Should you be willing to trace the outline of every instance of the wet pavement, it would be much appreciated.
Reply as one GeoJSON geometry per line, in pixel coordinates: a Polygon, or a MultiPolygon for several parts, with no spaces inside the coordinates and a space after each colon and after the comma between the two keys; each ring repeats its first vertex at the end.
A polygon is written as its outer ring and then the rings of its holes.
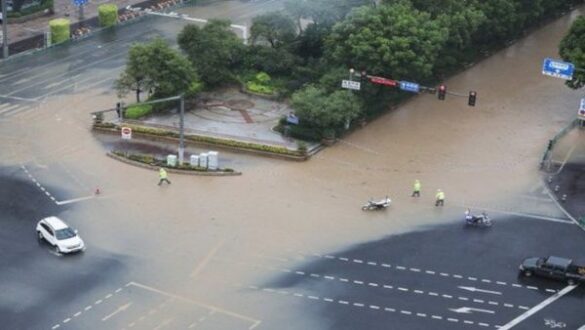
{"type": "MultiPolygon", "coordinates": [[[[240,162],[234,168],[243,172],[240,177],[218,178],[171,175],[172,185],[159,187],[157,172],[129,166],[104,156],[104,147],[90,132],[92,111],[112,108],[117,99],[111,83],[121,69],[131,40],[147,40],[159,34],[171,40],[183,23],[160,18],[149,19],[121,29],[119,35],[96,35],[72,46],[18,59],[13,66],[0,68],[0,129],[2,182],[21,177],[34,187],[31,176],[58,201],[70,201],[57,209],[77,226],[91,248],[85,258],[62,269],[65,275],[71,270],[74,283],[98,274],[88,286],[76,285],[65,301],[55,301],[48,307],[25,290],[39,280],[16,277],[11,268],[1,267],[0,276],[11,276],[16,293],[0,299],[14,323],[44,328],[176,328],[201,327],[213,329],[254,328],[331,329],[351,325],[371,327],[442,328],[484,328],[504,324],[541,301],[563,285],[546,281],[516,279],[518,263],[527,256],[554,254],[579,259],[584,235],[556,206],[544,191],[538,166],[546,141],[574,118],[580,94],[563,86],[562,81],[540,75],[542,59],[556,54],[559,41],[582,8],[547,25],[444,83],[452,90],[478,90],[477,107],[469,108],[465,99],[450,97],[441,102],[431,95],[417,96],[316,155],[310,161],[301,163],[239,155],[225,155],[227,161],[240,162]],[[496,223],[488,230],[464,230],[460,224],[464,209],[487,210],[496,223]],[[363,212],[360,208],[368,197],[391,196],[393,205],[384,212],[363,212]],[[501,292],[502,299],[480,292],[460,293],[460,285],[501,292]],[[447,194],[444,208],[434,208],[434,192],[440,187],[447,194]],[[78,52],[102,58],[104,62],[74,62],[78,52]],[[421,198],[410,198],[413,180],[422,180],[421,198]],[[449,310],[465,307],[491,311],[456,312],[449,310]],[[294,276],[306,276],[304,281],[293,280],[294,276]],[[96,267],[109,270],[104,273],[95,272],[96,267]],[[545,293],[527,287],[545,288],[545,293]],[[336,284],[324,276],[335,276],[336,284]],[[98,186],[102,194],[92,194],[98,186]]],[[[557,300],[520,326],[546,329],[546,318],[575,327],[585,324],[581,289],[557,300]]],[[[35,275],[59,274],[58,263],[33,258],[35,275]]],[[[66,292],[67,279],[56,285],[41,282],[39,291],[66,292]]],[[[0,213],[0,221],[15,223],[14,211],[0,213]]],[[[246,13],[234,12],[234,16],[249,16],[269,6],[265,4],[246,13]]],[[[23,194],[16,205],[38,206],[23,194]]],[[[37,245],[33,234],[21,246],[37,245]]],[[[17,270],[23,264],[9,261],[17,270]]],[[[237,3],[239,9],[252,3],[237,3]]]]}
{"type": "MultiPolygon", "coordinates": [[[[269,100],[264,98],[243,93],[234,88],[230,88],[219,91],[201,94],[199,101],[195,104],[186,104],[184,122],[185,134],[191,134],[223,138],[268,145],[283,146],[293,150],[297,149],[298,143],[295,139],[286,137],[272,129],[278,124],[278,120],[292,111],[286,103],[269,100]]],[[[180,114],[177,108],[163,115],[158,114],[130,122],[146,126],[162,128],[178,132],[180,125],[180,114]]],[[[121,123],[114,112],[106,113],[105,122],[121,123]]],[[[314,148],[319,145],[315,143],[308,143],[308,148],[314,148]]]]}
{"type": "Polygon", "coordinates": [[[583,220],[582,225],[585,229],[585,128],[576,127],[558,142],[554,150],[552,156],[552,166],[546,169],[546,178],[549,189],[553,194],[562,207],[578,221],[583,220]]]}

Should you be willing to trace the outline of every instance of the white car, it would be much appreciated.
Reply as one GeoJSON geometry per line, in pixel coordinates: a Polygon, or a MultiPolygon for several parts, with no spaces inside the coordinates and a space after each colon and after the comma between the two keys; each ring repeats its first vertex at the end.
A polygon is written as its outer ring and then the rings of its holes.
{"type": "Polygon", "coordinates": [[[70,228],[67,224],[57,217],[52,216],[43,219],[39,221],[36,227],[37,235],[39,240],[45,240],[54,247],[57,253],[68,253],[82,251],[86,248],[83,241],[77,234],[77,230],[70,228]]]}

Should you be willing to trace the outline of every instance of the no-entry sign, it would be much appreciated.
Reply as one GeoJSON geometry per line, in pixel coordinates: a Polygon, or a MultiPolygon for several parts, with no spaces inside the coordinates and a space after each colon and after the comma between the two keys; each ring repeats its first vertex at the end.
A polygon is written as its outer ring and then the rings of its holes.
{"type": "Polygon", "coordinates": [[[129,127],[122,127],[121,131],[121,135],[122,139],[131,139],[132,135],[132,129],[129,127]]]}

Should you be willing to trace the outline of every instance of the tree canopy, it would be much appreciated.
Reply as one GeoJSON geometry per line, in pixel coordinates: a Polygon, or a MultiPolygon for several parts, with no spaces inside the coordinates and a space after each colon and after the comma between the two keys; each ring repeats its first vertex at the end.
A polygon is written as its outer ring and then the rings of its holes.
{"type": "Polygon", "coordinates": [[[250,39],[253,45],[261,41],[267,41],[272,48],[278,48],[291,42],[296,36],[295,23],[291,17],[280,11],[276,12],[272,12],[260,15],[253,18],[250,30],[250,39]]]}
{"type": "Polygon", "coordinates": [[[348,120],[352,120],[360,116],[362,105],[360,100],[355,95],[344,90],[339,90],[329,94],[324,90],[313,85],[308,85],[291,96],[291,104],[300,120],[305,121],[321,129],[340,127],[348,120]]]}
{"type": "Polygon", "coordinates": [[[233,69],[237,67],[244,49],[243,43],[230,28],[230,22],[223,20],[211,20],[202,28],[192,24],[184,27],[182,31],[179,33],[178,40],[180,47],[187,55],[189,59],[197,69],[203,82],[210,87],[218,86],[230,82],[234,81],[233,69]]]}
{"type": "Polygon", "coordinates": [[[137,102],[140,102],[140,93],[144,91],[150,92],[157,98],[172,96],[182,94],[190,95],[196,93],[201,87],[196,73],[190,62],[180,53],[176,50],[172,49],[164,40],[157,38],[149,43],[143,44],[135,44],[130,49],[126,69],[121,73],[120,77],[114,84],[120,98],[132,91],[136,91],[137,102]]]}
{"type": "MultiPolygon", "coordinates": [[[[585,16],[579,16],[573,23],[570,29],[561,42],[559,48],[559,52],[563,60],[573,63],[578,68],[585,69],[585,16]]],[[[566,82],[566,85],[574,89],[582,88],[585,84],[585,71],[575,70],[572,80],[566,82]]]]}
{"type": "Polygon", "coordinates": [[[393,4],[376,7],[361,7],[355,10],[343,21],[334,27],[326,42],[326,53],[333,62],[358,69],[399,79],[407,79],[423,81],[431,76],[437,56],[448,38],[448,30],[436,21],[431,19],[430,14],[416,10],[407,1],[393,4]]]}

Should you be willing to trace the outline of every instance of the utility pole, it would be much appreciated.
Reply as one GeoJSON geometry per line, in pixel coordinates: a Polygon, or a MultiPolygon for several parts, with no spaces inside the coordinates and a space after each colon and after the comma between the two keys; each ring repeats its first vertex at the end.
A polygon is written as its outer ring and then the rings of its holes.
{"type": "Polygon", "coordinates": [[[8,1],[4,0],[0,0],[2,4],[1,3],[2,11],[2,28],[3,40],[2,38],[3,46],[3,59],[7,59],[9,55],[8,42],[7,26],[8,22],[6,3],[8,1]]]}
{"type": "Polygon", "coordinates": [[[179,143],[178,156],[179,164],[183,164],[184,156],[184,95],[181,94],[180,97],[180,139],[179,143]]]}

